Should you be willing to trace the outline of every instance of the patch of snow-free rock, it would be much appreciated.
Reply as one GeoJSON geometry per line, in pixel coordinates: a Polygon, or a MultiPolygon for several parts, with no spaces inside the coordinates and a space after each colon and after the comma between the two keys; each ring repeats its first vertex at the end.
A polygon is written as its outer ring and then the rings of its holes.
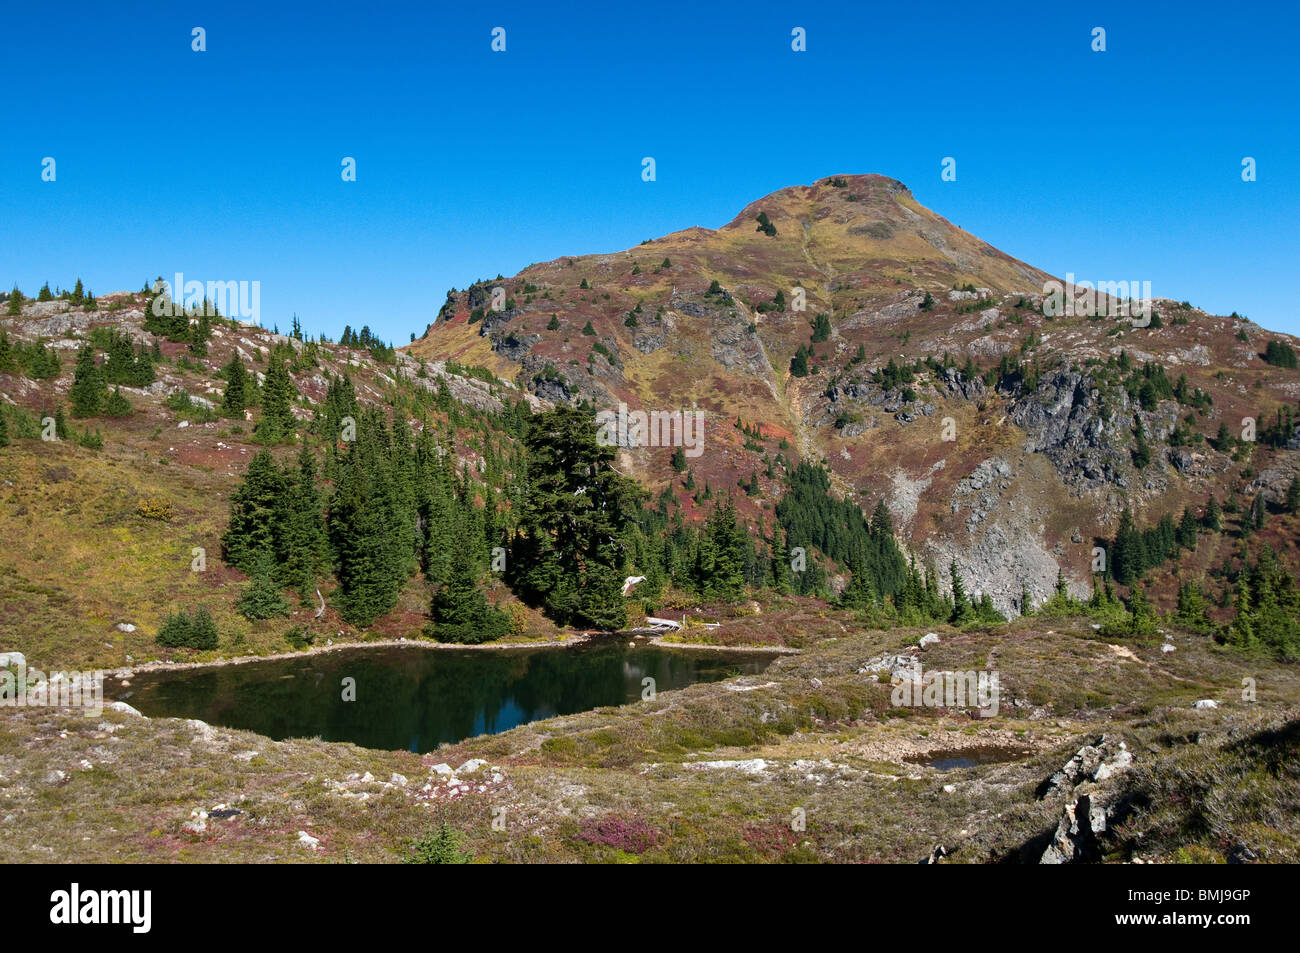
{"type": "Polygon", "coordinates": [[[764,773],[768,766],[766,761],[759,758],[752,759],[728,761],[723,760],[717,761],[694,762],[686,764],[687,768],[700,769],[736,770],[746,774],[755,775],[764,773]]]}

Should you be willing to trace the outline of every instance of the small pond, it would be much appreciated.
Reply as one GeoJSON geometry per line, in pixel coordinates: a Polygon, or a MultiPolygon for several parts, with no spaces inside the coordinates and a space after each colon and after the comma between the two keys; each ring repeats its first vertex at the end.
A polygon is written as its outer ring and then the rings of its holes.
{"type": "Polygon", "coordinates": [[[253,731],[277,739],[312,737],[383,749],[405,749],[419,753],[472,736],[502,732],[530,721],[641,700],[644,678],[653,678],[658,692],[765,670],[775,654],[672,649],[608,640],[568,648],[436,649],[416,646],[350,649],[286,659],[199,668],[138,673],[125,688],[115,678],[105,686],[106,696],[127,702],[148,716],[194,718],[216,725],[253,731]],[[348,684],[355,685],[355,701],[343,700],[348,684]]]}

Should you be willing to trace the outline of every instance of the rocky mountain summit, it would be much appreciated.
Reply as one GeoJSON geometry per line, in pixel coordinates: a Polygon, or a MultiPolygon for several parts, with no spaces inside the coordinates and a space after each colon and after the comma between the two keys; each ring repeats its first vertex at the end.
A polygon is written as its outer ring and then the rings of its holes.
{"type": "MultiPolygon", "coordinates": [[[[707,451],[691,467],[695,483],[732,488],[755,473],[762,492],[738,500],[743,514],[755,522],[781,485],[769,462],[799,457],[824,460],[834,475],[834,492],[871,506],[883,498],[917,559],[958,560],[976,592],[989,592],[998,608],[1016,612],[1023,588],[1036,602],[1048,596],[1062,570],[1072,592],[1090,592],[1096,547],[1113,533],[1125,505],[1147,526],[1235,486],[1280,501],[1295,470],[1291,437],[1262,446],[1257,434],[1300,399],[1297,371],[1265,360],[1269,342],[1296,343],[1235,314],[1221,317],[1167,297],[1153,300],[1147,319],[1112,315],[1126,301],[1104,292],[1090,299],[1100,314],[1066,313],[1049,296],[1051,276],[988,245],[925,208],[896,180],[876,175],[843,175],[780,190],[752,203],[721,229],[689,228],[617,253],[567,257],[531,266],[514,276],[451,291],[436,320],[408,350],[421,357],[474,362],[547,401],[585,401],[598,408],[701,409],[707,412],[707,451]],[[757,427],[762,436],[736,439],[734,423],[757,427]]],[[[690,495],[669,467],[669,450],[649,447],[624,451],[621,464],[656,491],[668,490],[690,511],[690,495]]]]}

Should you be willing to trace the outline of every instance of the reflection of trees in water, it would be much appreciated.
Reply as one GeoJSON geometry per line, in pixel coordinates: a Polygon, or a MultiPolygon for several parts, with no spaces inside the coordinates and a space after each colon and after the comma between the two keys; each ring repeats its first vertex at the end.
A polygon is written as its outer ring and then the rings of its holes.
{"type": "Polygon", "coordinates": [[[403,649],[362,650],[197,671],[162,672],[138,676],[132,701],[149,715],[199,718],[212,723],[255,731],[277,739],[315,736],[369,747],[423,751],[476,734],[500,732],[535,719],[627,703],[641,698],[643,678],[654,677],[658,692],[721,678],[734,671],[757,672],[766,667],[770,658],[673,651],[606,643],[561,650],[487,650],[471,651],[403,649]],[[356,679],[356,702],[342,701],[342,679],[356,679]]]}

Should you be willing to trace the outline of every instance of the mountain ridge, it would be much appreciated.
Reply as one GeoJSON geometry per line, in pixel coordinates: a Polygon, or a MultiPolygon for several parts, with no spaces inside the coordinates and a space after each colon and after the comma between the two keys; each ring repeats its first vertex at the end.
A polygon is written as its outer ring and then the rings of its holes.
{"type": "MultiPolygon", "coordinates": [[[[785,438],[804,456],[825,459],[841,492],[888,501],[912,553],[999,565],[994,551],[1007,546],[1018,554],[1002,569],[990,568],[975,586],[994,591],[1000,608],[1015,610],[1016,580],[1028,574],[1031,593],[1040,599],[1051,592],[1059,566],[1078,595],[1090,592],[1093,539],[1110,534],[1125,503],[1156,516],[1162,494],[1187,505],[1203,505],[1224,462],[1202,444],[1190,451],[1168,448],[1139,478],[1127,460],[1139,424],[1166,442],[1189,410],[1199,415],[1202,441],[1220,423],[1267,419],[1300,396],[1289,370],[1264,363],[1253,337],[1293,343],[1238,316],[1215,316],[1167,298],[1154,299],[1155,327],[1108,316],[1049,316],[1044,289],[1054,276],[1002,252],[918,204],[903,182],[882,175],[834,175],[757,198],[716,231],[693,226],[618,252],[569,256],[531,265],[512,278],[450,292],[437,321],[407,350],[415,356],[480,362],[522,388],[555,401],[586,400],[596,407],[704,408],[716,422],[717,458],[691,469],[727,487],[761,470],[785,438]],[[1121,352],[1132,362],[1159,364],[1219,402],[1199,410],[1161,397],[1152,408],[1137,407],[1137,393],[1074,401],[1074,391],[1114,391],[1121,352]],[[1053,432],[1031,405],[1038,400],[1090,419],[1118,411],[1092,438],[1053,432]],[[890,361],[914,364],[946,354],[958,372],[932,370],[902,386],[882,386],[878,379],[890,361]],[[772,435],[760,454],[746,453],[720,428],[737,418],[772,435]],[[507,307],[475,314],[491,285],[505,288],[507,307]],[[1022,515],[979,529],[987,515],[1017,504],[1027,505],[1022,515]],[[790,372],[801,346],[814,352],[807,377],[790,372]],[[829,320],[825,341],[811,341],[810,322],[823,312],[829,320]],[[945,418],[956,424],[957,439],[944,442],[936,431],[945,418]],[[1064,451],[1056,444],[1099,439],[1098,447],[1064,451]],[[996,373],[1006,361],[1026,366],[1024,375],[996,373]],[[1004,477],[984,485],[982,464],[1004,477]],[[792,299],[802,291],[805,310],[795,311],[792,299]],[[1046,373],[1064,362],[1065,377],[1046,373]]],[[[623,451],[621,463],[656,490],[668,485],[688,505],[660,447],[623,451]]],[[[780,488],[760,479],[767,499],[780,488]]]]}

